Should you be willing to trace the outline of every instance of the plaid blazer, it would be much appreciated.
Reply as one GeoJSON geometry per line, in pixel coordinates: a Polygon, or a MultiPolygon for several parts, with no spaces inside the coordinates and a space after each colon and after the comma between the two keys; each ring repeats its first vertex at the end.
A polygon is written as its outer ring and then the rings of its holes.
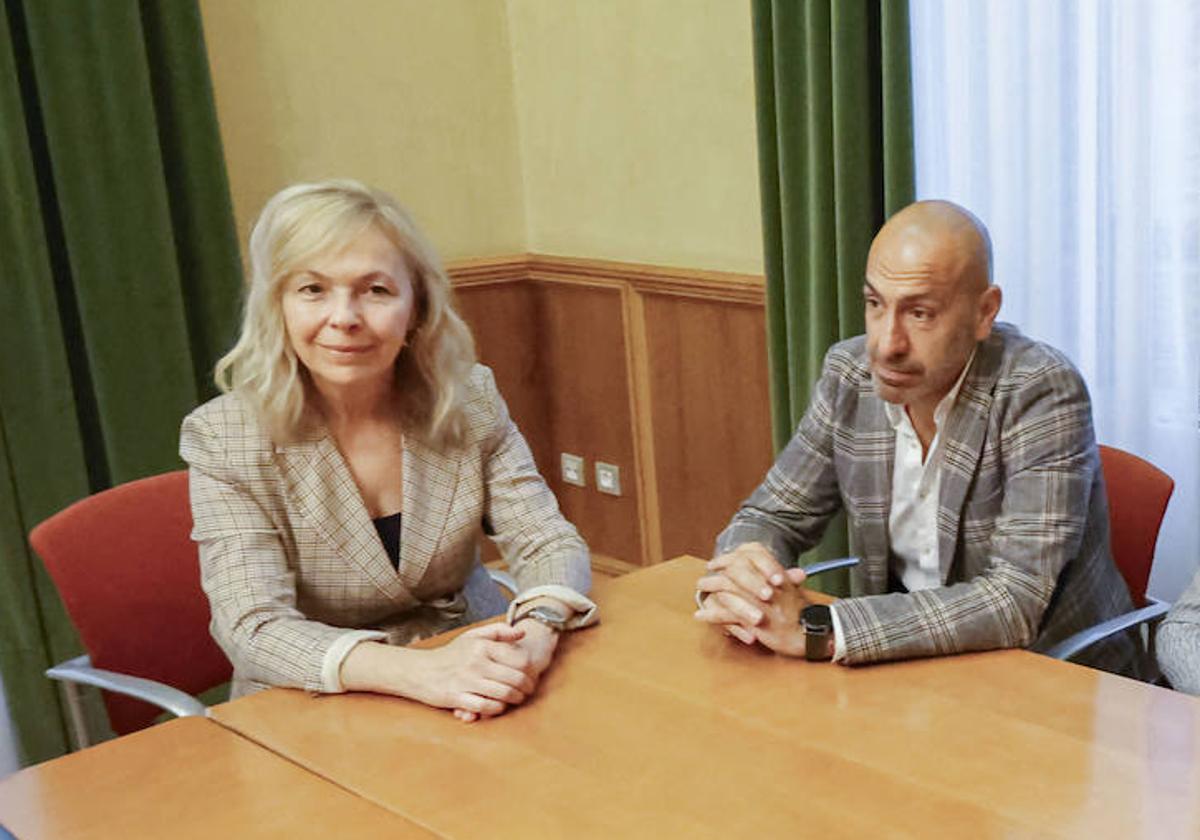
{"type": "MultiPolygon", "coordinates": [[[[848,664],[1006,647],[1046,648],[1080,630],[1132,608],[1128,591],[1111,557],[1105,490],[1091,420],[1090,400],[1082,378],[1061,352],[1025,337],[1012,325],[996,324],[990,337],[981,343],[941,433],[942,469],[937,524],[939,556],[952,559],[942,587],[913,593],[889,592],[889,571],[897,561],[890,552],[888,530],[895,434],[872,384],[863,335],[831,347],[809,407],[794,436],[763,481],[717,539],[718,554],[751,540],[761,542],[786,566],[818,541],[831,517],[841,508],[847,513],[852,547],[861,560],[851,576],[853,597],[841,600],[837,608],[848,664]]],[[[1089,649],[1076,660],[1124,674],[1141,671],[1140,643],[1123,635],[1089,649]]]]}
{"type": "Polygon", "coordinates": [[[300,687],[312,691],[341,690],[336,670],[351,646],[365,638],[385,638],[396,645],[503,612],[506,603],[478,561],[476,540],[485,517],[521,589],[555,583],[585,594],[590,586],[589,554],[576,529],[561,516],[555,499],[538,472],[527,445],[510,418],[489,369],[477,364],[470,377],[467,443],[455,451],[439,452],[410,437],[403,453],[403,511],[399,571],[392,566],[345,461],[326,429],[319,429],[298,442],[276,446],[266,434],[248,405],[236,394],[223,395],[198,408],[182,422],[180,453],[189,466],[194,539],[199,543],[202,584],[212,606],[212,633],[234,665],[234,697],[268,685],[300,687]]]}

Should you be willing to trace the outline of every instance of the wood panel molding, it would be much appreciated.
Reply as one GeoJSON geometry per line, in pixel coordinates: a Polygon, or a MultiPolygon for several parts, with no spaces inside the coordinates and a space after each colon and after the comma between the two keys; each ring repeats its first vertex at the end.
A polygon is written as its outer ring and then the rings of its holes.
{"type": "Polygon", "coordinates": [[[642,567],[638,564],[632,563],[602,554],[592,553],[591,558],[591,563],[593,570],[607,576],[618,577],[642,567]]]}
{"type": "Polygon", "coordinates": [[[530,255],[525,254],[457,260],[446,263],[446,270],[454,286],[461,287],[521,281],[528,279],[530,255]]]}
{"type": "Polygon", "coordinates": [[[483,258],[476,258],[447,262],[447,271],[455,286],[468,286],[515,282],[524,280],[589,282],[608,285],[614,283],[626,284],[639,293],[671,295],[761,306],[765,300],[765,283],[762,275],[667,267],[607,260],[536,254],[518,254],[483,258]]]}
{"type": "Polygon", "coordinates": [[[539,254],[517,254],[452,262],[447,265],[461,313],[475,332],[481,360],[492,367],[541,469],[564,510],[593,548],[593,566],[600,573],[617,574],[685,552],[707,554],[719,529],[766,471],[771,459],[764,308],[765,286],[762,276],[539,254]],[[621,465],[624,491],[621,498],[599,495],[590,478],[584,488],[564,484],[558,474],[560,452],[583,455],[590,471],[596,459],[621,465]]]}

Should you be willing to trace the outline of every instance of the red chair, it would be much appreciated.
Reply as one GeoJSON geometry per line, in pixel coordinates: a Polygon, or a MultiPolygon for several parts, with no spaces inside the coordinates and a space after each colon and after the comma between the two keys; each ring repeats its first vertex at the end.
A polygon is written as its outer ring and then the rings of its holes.
{"type": "Polygon", "coordinates": [[[121,735],[148,727],[164,710],[179,716],[204,715],[205,707],[192,696],[229,681],[233,668],[209,633],[209,604],[199,585],[198,550],[190,538],[192,524],[186,471],[177,471],[124,484],[79,501],[38,525],[30,534],[30,543],[48,570],[88,653],[47,670],[46,675],[61,682],[79,747],[89,744],[78,695],[78,683],[102,688],[112,730],[121,735]]]}
{"type": "Polygon", "coordinates": [[[1145,594],[1153,563],[1158,535],[1175,484],[1171,477],[1151,463],[1122,450],[1106,446],[1099,446],[1108,499],[1111,549],[1115,562],[1125,581],[1134,605],[1134,610],[1081,631],[1048,650],[1046,654],[1061,659],[1069,659],[1096,642],[1145,622],[1155,622],[1168,611],[1169,605],[1145,594]]]}

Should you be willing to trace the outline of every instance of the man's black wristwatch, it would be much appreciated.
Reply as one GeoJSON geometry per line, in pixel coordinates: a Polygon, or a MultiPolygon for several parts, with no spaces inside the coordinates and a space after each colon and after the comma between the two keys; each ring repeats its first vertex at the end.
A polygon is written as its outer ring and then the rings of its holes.
{"type": "Polygon", "coordinates": [[[829,605],[809,605],[801,611],[800,621],[805,633],[805,659],[809,661],[827,661],[832,658],[834,637],[831,611],[829,605]]]}

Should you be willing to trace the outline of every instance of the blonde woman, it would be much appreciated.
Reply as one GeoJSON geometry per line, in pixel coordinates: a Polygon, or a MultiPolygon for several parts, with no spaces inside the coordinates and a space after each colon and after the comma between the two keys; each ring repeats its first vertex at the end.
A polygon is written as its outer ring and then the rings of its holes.
{"type": "Polygon", "coordinates": [[[198,408],[182,422],[181,455],[189,463],[191,498],[203,585],[212,607],[212,632],[234,664],[234,697],[269,686],[292,686],[316,692],[367,691],[397,695],[451,710],[464,721],[498,714],[528,698],[554,655],[558,633],[594,622],[588,551],[575,529],[562,517],[486,368],[475,363],[471,333],[450,305],[448,280],[436,256],[407,213],[389,195],[350,180],[290,186],[267,202],[250,238],[250,273],[242,330],[236,345],[216,366],[216,381],[225,394],[198,408]],[[481,526],[493,535],[522,590],[508,607],[509,622],[485,625],[431,651],[403,647],[407,642],[503,612],[507,604],[478,561],[476,543],[481,526]]]}

